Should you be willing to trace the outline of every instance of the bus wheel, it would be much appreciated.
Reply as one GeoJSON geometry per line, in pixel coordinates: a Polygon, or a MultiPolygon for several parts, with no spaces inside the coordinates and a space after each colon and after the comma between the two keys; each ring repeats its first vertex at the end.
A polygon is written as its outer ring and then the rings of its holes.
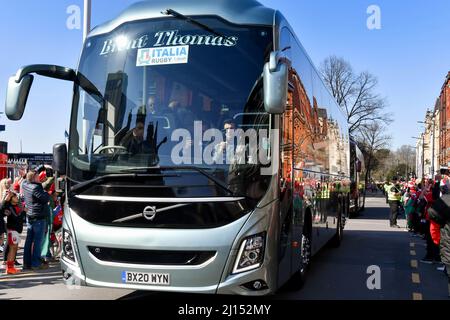
{"type": "Polygon", "coordinates": [[[311,231],[312,227],[310,223],[305,223],[302,234],[301,247],[301,265],[299,270],[292,276],[290,288],[293,290],[300,290],[304,285],[306,281],[307,275],[310,268],[312,255],[312,233],[311,231]]]}
{"type": "Polygon", "coordinates": [[[342,215],[339,215],[337,224],[336,233],[332,239],[331,240],[331,246],[335,248],[339,247],[342,241],[343,237],[343,228],[342,219],[342,215]]]}

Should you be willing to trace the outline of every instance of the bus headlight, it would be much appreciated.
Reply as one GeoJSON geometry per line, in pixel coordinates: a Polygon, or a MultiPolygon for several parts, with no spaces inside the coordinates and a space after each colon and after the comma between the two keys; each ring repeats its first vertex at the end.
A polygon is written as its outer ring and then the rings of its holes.
{"type": "Polygon", "coordinates": [[[69,260],[75,263],[76,262],[74,248],[72,236],[70,232],[68,230],[64,229],[63,232],[63,256],[69,260]]]}
{"type": "Polygon", "coordinates": [[[261,266],[264,258],[265,240],[266,236],[264,232],[256,235],[251,236],[244,239],[240,247],[232,273],[234,274],[251,270],[255,269],[261,266]]]}

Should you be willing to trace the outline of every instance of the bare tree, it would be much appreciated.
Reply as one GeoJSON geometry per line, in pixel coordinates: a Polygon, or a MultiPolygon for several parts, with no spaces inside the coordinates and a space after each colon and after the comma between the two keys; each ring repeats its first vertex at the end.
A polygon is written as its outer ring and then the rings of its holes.
{"type": "Polygon", "coordinates": [[[382,149],[377,151],[374,156],[372,162],[371,168],[371,172],[368,180],[375,179],[381,181],[386,181],[387,174],[390,170],[392,166],[392,158],[393,158],[391,150],[387,149],[382,149]]]}
{"type": "Polygon", "coordinates": [[[412,146],[404,145],[403,144],[395,153],[397,161],[397,164],[404,164],[405,168],[405,178],[408,179],[408,176],[409,172],[414,172],[415,170],[415,156],[416,158],[415,150],[412,146]]]}
{"type": "MultiPolygon", "coordinates": [[[[366,162],[365,185],[367,186],[370,178],[376,153],[379,151],[388,148],[391,137],[385,134],[385,127],[378,122],[374,121],[362,125],[358,139],[358,144],[365,154],[366,158],[366,162]]],[[[366,192],[365,188],[363,198],[363,204],[365,204],[366,192]]]]}
{"type": "Polygon", "coordinates": [[[341,107],[346,113],[348,122],[350,127],[349,129],[350,133],[358,132],[361,127],[367,124],[375,122],[389,123],[391,120],[389,114],[385,113],[386,100],[375,93],[378,83],[377,78],[368,72],[363,72],[356,74],[350,64],[345,60],[332,55],[324,61],[321,66],[321,73],[325,83],[341,107]]]}
{"type": "Polygon", "coordinates": [[[375,177],[379,180],[386,180],[391,178],[395,176],[398,177],[403,177],[408,180],[409,174],[415,172],[415,158],[416,156],[414,147],[406,145],[403,145],[395,151],[389,150],[381,150],[376,152],[372,162],[371,169],[371,173],[369,180],[373,177],[375,177]]]}

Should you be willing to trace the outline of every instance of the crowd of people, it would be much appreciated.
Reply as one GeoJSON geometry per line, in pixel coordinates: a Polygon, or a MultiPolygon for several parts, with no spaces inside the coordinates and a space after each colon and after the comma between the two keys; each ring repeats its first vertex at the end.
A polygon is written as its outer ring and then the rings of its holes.
{"type": "Polygon", "coordinates": [[[401,228],[397,222],[399,215],[404,214],[406,221],[406,230],[416,237],[422,238],[426,243],[426,254],[420,261],[427,264],[435,264],[439,265],[438,270],[444,272],[448,278],[448,288],[450,297],[450,178],[449,171],[443,169],[440,174],[436,175],[434,179],[424,179],[419,183],[414,179],[408,181],[401,181],[394,177],[391,181],[387,181],[384,185],[382,189],[390,208],[390,228],[401,228]]]}
{"type": "Polygon", "coordinates": [[[26,237],[23,255],[22,271],[44,269],[48,268],[49,262],[59,257],[52,256],[51,247],[55,240],[54,230],[62,223],[62,212],[63,195],[56,192],[52,175],[47,176],[48,168],[42,165],[13,180],[7,178],[0,180],[0,193],[1,197],[0,208],[0,249],[3,253],[3,265],[6,265],[6,274],[17,274],[21,265],[16,258],[24,227],[26,224],[26,237]],[[55,224],[55,220],[60,222],[55,224]]]}

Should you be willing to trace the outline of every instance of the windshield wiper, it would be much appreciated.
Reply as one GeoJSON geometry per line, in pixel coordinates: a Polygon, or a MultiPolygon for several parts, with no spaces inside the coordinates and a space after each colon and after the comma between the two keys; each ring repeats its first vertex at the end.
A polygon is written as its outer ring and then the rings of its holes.
{"type": "Polygon", "coordinates": [[[78,72],[76,77],[75,82],[78,85],[87,93],[92,97],[102,106],[105,100],[103,96],[95,85],[86,77],[80,72],[78,72]]]}
{"type": "Polygon", "coordinates": [[[201,174],[206,177],[210,180],[215,184],[223,189],[232,196],[235,197],[240,195],[236,195],[233,191],[229,189],[227,185],[212,175],[200,168],[191,166],[162,166],[160,167],[142,167],[130,168],[122,170],[124,172],[149,171],[147,170],[170,170],[174,171],[179,170],[190,170],[195,171],[201,174]]]}
{"type": "Polygon", "coordinates": [[[101,182],[106,179],[111,179],[120,177],[121,178],[125,177],[134,178],[136,174],[110,174],[108,175],[101,176],[82,182],[81,182],[72,187],[71,187],[70,191],[75,191],[94,184],[101,182]]]}
{"type": "MultiPolygon", "coordinates": [[[[108,174],[101,176],[82,182],[79,183],[72,187],[71,187],[70,191],[74,191],[79,190],[88,186],[95,184],[100,183],[105,180],[121,179],[126,178],[137,179],[135,178],[141,177],[156,178],[167,177],[170,175],[158,174],[143,174],[131,173],[129,174],[124,173],[120,174],[108,174]]],[[[73,181],[75,180],[69,179],[73,181]]]]}
{"type": "Polygon", "coordinates": [[[167,10],[160,12],[165,15],[170,15],[176,18],[182,19],[187,21],[211,33],[217,36],[221,37],[226,38],[226,36],[214,30],[208,26],[191,18],[171,9],[165,9],[167,10]]]}

